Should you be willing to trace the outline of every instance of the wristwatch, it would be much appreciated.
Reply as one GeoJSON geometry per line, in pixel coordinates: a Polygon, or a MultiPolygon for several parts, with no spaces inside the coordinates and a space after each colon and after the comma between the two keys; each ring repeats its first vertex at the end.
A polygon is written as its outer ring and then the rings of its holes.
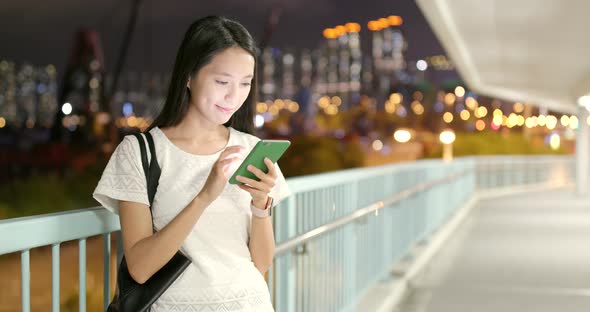
{"type": "Polygon", "coordinates": [[[260,209],[256,207],[251,203],[251,207],[252,215],[259,218],[266,218],[271,216],[272,212],[272,206],[274,199],[271,197],[269,195],[266,203],[264,209],[260,209]]]}

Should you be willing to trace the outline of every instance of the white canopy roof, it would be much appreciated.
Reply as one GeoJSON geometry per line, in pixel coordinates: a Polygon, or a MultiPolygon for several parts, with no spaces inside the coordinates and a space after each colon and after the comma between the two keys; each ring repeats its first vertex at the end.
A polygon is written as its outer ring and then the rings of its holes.
{"type": "Polygon", "coordinates": [[[582,0],[415,0],[469,88],[479,93],[504,99],[524,102],[566,113],[576,113],[578,109],[578,98],[590,93],[590,1],[582,0]]]}

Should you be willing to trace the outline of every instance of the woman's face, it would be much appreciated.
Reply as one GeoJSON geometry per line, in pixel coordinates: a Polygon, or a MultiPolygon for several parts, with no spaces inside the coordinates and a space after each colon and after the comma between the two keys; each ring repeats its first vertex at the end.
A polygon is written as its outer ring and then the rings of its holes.
{"type": "Polygon", "coordinates": [[[247,51],[239,47],[233,47],[222,51],[214,56],[210,63],[201,68],[196,75],[189,80],[187,85],[191,92],[191,107],[205,120],[215,124],[225,124],[230,118],[243,104],[249,94],[254,73],[255,63],[254,57],[247,51]]]}

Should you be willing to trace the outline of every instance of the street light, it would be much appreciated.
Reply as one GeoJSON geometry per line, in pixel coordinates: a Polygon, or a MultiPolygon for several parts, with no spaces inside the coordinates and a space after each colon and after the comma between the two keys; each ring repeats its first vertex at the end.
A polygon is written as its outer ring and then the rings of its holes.
{"type": "Polygon", "coordinates": [[[590,95],[585,95],[578,98],[578,104],[583,107],[590,110],[590,95]]]}
{"type": "Polygon", "coordinates": [[[401,143],[405,143],[411,140],[412,137],[411,132],[406,129],[399,129],[394,132],[394,138],[397,142],[401,143]]]}
{"type": "Polygon", "coordinates": [[[70,103],[66,103],[62,105],[62,111],[64,115],[68,115],[72,113],[73,108],[71,104],[70,103]]]}
{"type": "Polygon", "coordinates": [[[452,145],[456,138],[456,136],[453,130],[445,130],[440,133],[440,134],[439,138],[441,142],[442,144],[443,142],[443,160],[446,162],[450,162],[453,158],[453,152],[452,145]]]}
{"type": "Polygon", "coordinates": [[[416,66],[419,71],[425,71],[428,67],[428,65],[426,61],[421,59],[416,62],[416,66]]]}

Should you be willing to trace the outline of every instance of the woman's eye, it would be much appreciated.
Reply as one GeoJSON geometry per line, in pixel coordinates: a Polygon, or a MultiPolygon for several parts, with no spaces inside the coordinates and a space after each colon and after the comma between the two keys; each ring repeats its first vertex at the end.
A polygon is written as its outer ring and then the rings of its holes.
{"type": "Polygon", "coordinates": [[[216,84],[217,83],[221,85],[226,85],[229,83],[226,81],[222,81],[216,80],[216,84]]]}
{"type": "Polygon", "coordinates": [[[251,86],[251,83],[247,82],[248,83],[242,83],[242,86],[248,87],[251,86]]]}

